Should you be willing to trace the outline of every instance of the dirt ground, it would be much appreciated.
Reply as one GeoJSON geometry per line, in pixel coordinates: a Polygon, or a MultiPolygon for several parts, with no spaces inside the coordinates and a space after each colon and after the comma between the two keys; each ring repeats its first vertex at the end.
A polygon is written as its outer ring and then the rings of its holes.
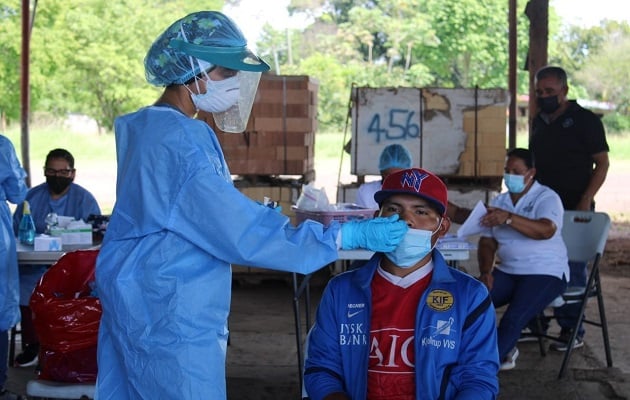
{"type": "Polygon", "coordinates": [[[625,235],[614,236],[610,237],[606,245],[606,248],[604,256],[602,260],[601,271],[604,274],[614,276],[630,277],[630,235],[627,233],[630,229],[630,223],[622,223],[626,231],[625,235]]]}

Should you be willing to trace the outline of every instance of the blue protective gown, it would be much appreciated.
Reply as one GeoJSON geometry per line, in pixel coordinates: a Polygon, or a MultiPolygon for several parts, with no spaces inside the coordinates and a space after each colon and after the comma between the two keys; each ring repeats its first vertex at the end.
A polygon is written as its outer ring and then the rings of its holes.
{"type": "MultiPolygon", "coordinates": [[[[29,203],[31,214],[35,223],[37,233],[44,233],[47,227],[45,219],[48,213],[56,213],[57,215],[73,217],[77,220],[87,221],[90,214],[99,215],[101,211],[95,198],[88,190],[77,184],[71,182],[68,192],[62,197],[58,199],[52,199],[47,183],[42,183],[30,189],[27,194],[26,199],[29,203]]],[[[14,229],[16,233],[23,214],[23,204],[19,204],[16,208],[13,218],[14,229]]]]}
{"type": "Polygon", "coordinates": [[[337,258],[337,224],[326,230],[318,222],[308,221],[297,228],[291,226],[287,217],[246,197],[234,187],[218,139],[205,122],[193,119],[168,106],[152,106],[118,118],[115,123],[118,169],[116,202],[97,262],[96,271],[97,289],[102,300],[103,312],[99,333],[97,399],[226,399],[225,362],[228,331],[227,324],[231,293],[231,263],[306,273],[319,269],[337,258]]]}
{"type": "Polygon", "coordinates": [[[18,273],[16,243],[11,222],[11,213],[6,201],[10,201],[15,204],[23,201],[27,192],[27,187],[24,179],[26,175],[18,160],[12,143],[4,136],[0,134],[0,340],[0,391],[4,388],[7,378],[8,335],[7,331],[20,320],[20,315],[18,303],[18,273]]]}
{"type": "MultiPolygon", "coordinates": [[[[11,213],[7,204],[7,200],[15,204],[22,202],[26,196],[27,188],[24,179],[26,175],[18,160],[12,143],[4,136],[0,135],[0,245],[0,331],[8,330],[16,324],[20,318],[18,303],[18,290],[19,286],[16,245],[11,219],[11,213]]],[[[6,359],[3,364],[6,368],[6,359]]]]}
{"type": "MultiPolygon", "coordinates": [[[[71,182],[68,192],[62,197],[58,199],[52,199],[47,183],[43,183],[30,189],[27,194],[26,199],[29,203],[31,214],[35,223],[36,231],[39,234],[45,233],[47,227],[45,219],[50,212],[62,216],[73,217],[77,220],[86,221],[91,214],[100,215],[101,211],[95,198],[88,190],[77,184],[71,182]]],[[[33,291],[41,277],[50,266],[46,265],[21,265],[19,266],[20,288],[20,306],[28,306],[33,291]]],[[[13,218],[14,233],[17,235],[19,224],[23,215],[23,203],[16,208],[13,218]]]]}

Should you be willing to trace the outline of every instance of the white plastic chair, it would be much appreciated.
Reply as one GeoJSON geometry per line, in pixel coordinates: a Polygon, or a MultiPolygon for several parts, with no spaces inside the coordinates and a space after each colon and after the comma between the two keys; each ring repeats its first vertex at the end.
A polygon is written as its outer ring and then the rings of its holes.
{"type": "MultiPolygon", "coordinates": [[[[572,331],[558,376],[558,380],[562,378],[566,372],[578,331],[579,326],[584,323],[601,328],[608,368],[613,366],[604,304],[603,300],[599,270],[599,263],[603,255],[611,223],[610,217],[606,213],[600,212],[572,211],[565,211],[563,221],[562,235],[568,252],[569,261],[587,263],[588,279],[585,287],[568,287],[563,294],[555,299],[548,307],[555,308],[568,304],[582,303],[579,314],[572,331]],[[596,297],[599,311],[599,320],[586,319],[585,312],[590,297],[596,297]]],[[[546,335],[534,335],[538,337],[542,356],[547,354],[541,341],[545,337],[557,340],[557,338],[546,335]]],[[[550,315],[542,315],[541,317],[547,320],[555,319],[550,315]]],[[[543,324],[539,324],[540,329],[543,324]]]]}

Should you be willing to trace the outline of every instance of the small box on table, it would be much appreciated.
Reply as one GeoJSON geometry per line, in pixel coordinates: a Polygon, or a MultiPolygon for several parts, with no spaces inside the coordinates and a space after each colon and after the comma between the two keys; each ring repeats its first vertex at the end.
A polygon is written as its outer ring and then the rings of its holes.
{"type": "Polygon", "coordinates": [[[39,235],[35,237],[34,244],[34,251],[61,251],[62,247],[62,241],[61,237],[57,237],[46,235],[39,235]]]}
{"type": "Polygon", "coordinates": [[[84,223],[81,221],[76,221],[71,223],[65,228],[52,227],[50,232],[52,236],[61,238],[63,245],[79,245],[86,244],[90,245],[93,243],[92,226],[91,224],[84,223]]]}

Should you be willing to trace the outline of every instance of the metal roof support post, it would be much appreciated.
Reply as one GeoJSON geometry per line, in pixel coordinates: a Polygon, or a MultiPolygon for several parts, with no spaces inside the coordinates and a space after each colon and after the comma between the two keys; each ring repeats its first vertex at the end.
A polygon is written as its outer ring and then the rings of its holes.
{"type": "Polygon", "coordinates": [[[549,0],[529,0],[526,7],[525,12],[530,21],[529,36],[529,47],[527,65],[529,73],[529,125],[531,129],[531,122],[537,110],[535,87],[535,73],[542,67],[548,64],[548,12],[549,0]]]}
{"type": "Polygon", "coordinates": [[[21,81],[21,143],[22,165],[27,173],[26,182],[27,186],[31,187],[30,170],[29,143],[29,106],[30,102],[29,77],[30,36],[30,0],[22,0],[22,26],[21,81]]]}
{"type": "Polygon", "coordinates": [[[517,86],[517,16],[516,12],[517,6],[517,0],[509,0],[509,64],[508,85],[510,96],[509,104],[508,135],[508,148],[516,148],[517,124],[517,103],[518,99],[517,86]]]}
{"type": "Polygon", "coordinates": [[[21,80],[20,84],[21,104],[21,138],[21,145],[22,165],[27,174],[26,181],[27,186],[31,187],[30,158],[29,131],[30,97],[30,44],[31,34],[37,6],[37,0],[34,0],[31,14],[31,9],[30,0],[22,0],[22,35],[21,58],[21,80]]]}

